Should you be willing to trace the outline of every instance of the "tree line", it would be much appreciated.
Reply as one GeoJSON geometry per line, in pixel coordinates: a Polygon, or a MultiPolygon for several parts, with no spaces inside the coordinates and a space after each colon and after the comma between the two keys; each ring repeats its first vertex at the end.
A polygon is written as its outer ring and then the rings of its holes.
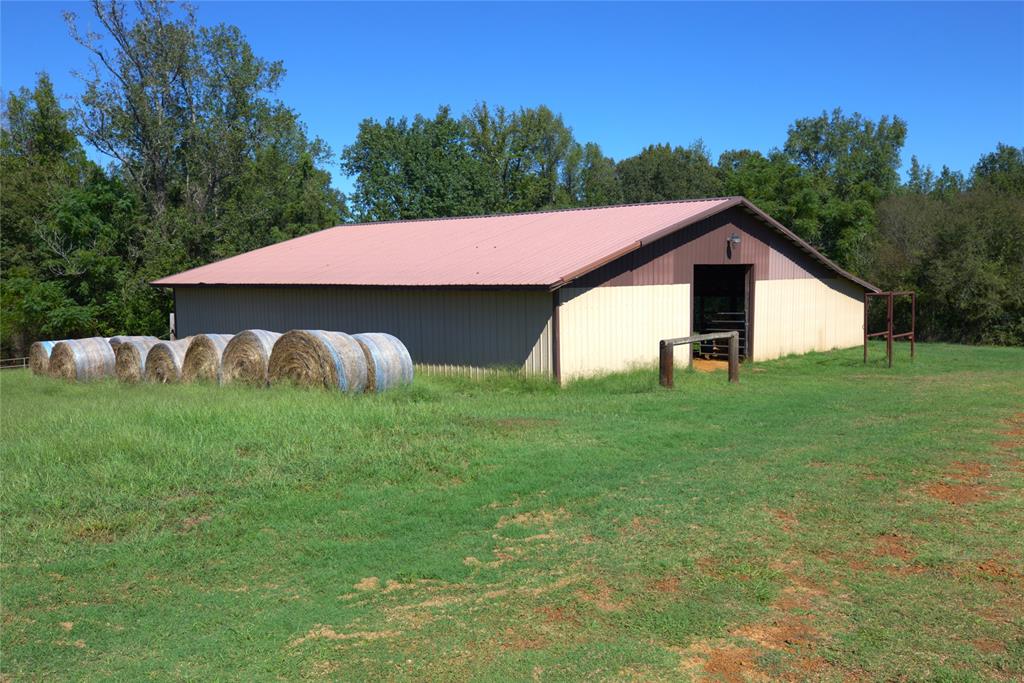
{"type": "Polygon", "coordinates": [[[362,121],[354,140],[337,153],[305,128],[297,113],[274,96],[285,72],[283,64],[257,57],[236,26],[201,26],[191,8],[140,0],[130,12],[122,3],[93,0],[92,12],[101,32],[82,32],[78,17],[66,15],[70,36],[92,56],[83,73],[84,91],[68,108],[62,106],[47,75],[6,97],[0,134],[0,344],[5,355],[23,355],[31,340],[122,333],[165,334],[171,298],[146,284],[157,277],[330,226],[350,222],[471,215],[743,194],[843,266],[882,287],[918,290],[920,338],[996,344],[1024,344],[1024,148],[1001,144],[981,157],[967,177],[944,167],[936,172],[912,160],[905,182],[898,171],[908,125],[896,115],[875,120],[837,110],[793,121],[780,149],[724,151],[715,161],[700,139],[688,145],[651,144],[632,157],[613,161],[596,142],[579,142],[561,115],[544,106],[509,109],[481,103],[460,115],[444,105],[430,115],[362,121]],[[331,186],[330,168],[336,164],[354,180],[354,192],[347,198],[331,186]],[[83,142],[112,160],[104,167],[88,159],[83,142]]]}

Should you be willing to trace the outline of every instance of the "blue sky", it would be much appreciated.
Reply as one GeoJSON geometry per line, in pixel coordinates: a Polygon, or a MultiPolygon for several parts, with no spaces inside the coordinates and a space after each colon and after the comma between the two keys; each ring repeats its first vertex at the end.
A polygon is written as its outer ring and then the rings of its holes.
{"type": "MultiPolygon", "coordinates": [[[[1024,3],[560,4],[394,4],[198,2],[200,23],[228,22],[240,27],[260,57],[283,60],[288,73],[278,96],[338,152],[353,140],[360,119],[434,112],[439,104],[450,104],[458,114],[481,100],[510,107],[546,105],[561,113],[581,141],[596,141],[616,160],[635,153],[654,141],[685,144],[702,137],[714,156],[734,147],[767,150],[783,144],[787,127],[794,119],[838,107],[872,117],[896,113],[909,123],[904,163],[914,154],[937,170],[943,163],[965,172],[999,141],[1024,146],[1024,3]]],[[[4,91],[33,83],[35,72],[48,71],[61,95],[74,96],[81,87],[70,71],[85,65],[86,53],[70,39],[60,13],[68,9],[88,18],[88,5],[72,2],[3,2],[0,6],[0,84],[4,91]]],[[[335,167],[335,184],[346,191],[352,185],[335,167]]]]}

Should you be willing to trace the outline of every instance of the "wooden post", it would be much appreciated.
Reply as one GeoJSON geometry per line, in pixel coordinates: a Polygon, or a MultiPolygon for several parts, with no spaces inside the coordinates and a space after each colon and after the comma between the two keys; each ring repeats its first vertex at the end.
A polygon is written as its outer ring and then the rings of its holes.
{"type": "Polygon", "coordinates": [[[916,328],[916,292],[911,292],[911,324],[910,347],[912,361],[914,360],[915,354],[916,328]]]}
{"type": "Polygon", "coordinates": [[[661,386],[669,388],[674,387],[674,355],[673,353],[674,345],[663,340],[660,344],[660,374],[660,382],[661,386]]]}
{"type": "Polygon", "coordinates": [[[728,371],[730,383],[739,383],[739,342],[737,333],[733,333],[728,340],[728,371]]]}
{"type": "Polygon", "coordinates": [[[864,336],[863,360],[866,365],[868,358],[868,344],[869,338],[868,336],[869,332],[868,328],[869,320],[868,316],[869,300],[869,293],[865,291],[864,298],[863,332],[864,336]]]}
{"type": "Polygon", "coordinates": [[[890,292],[887,298],[887,345],[888,367],[892,369],[893,361],[893,312],[894,296],[892,292],[890,292]]]}

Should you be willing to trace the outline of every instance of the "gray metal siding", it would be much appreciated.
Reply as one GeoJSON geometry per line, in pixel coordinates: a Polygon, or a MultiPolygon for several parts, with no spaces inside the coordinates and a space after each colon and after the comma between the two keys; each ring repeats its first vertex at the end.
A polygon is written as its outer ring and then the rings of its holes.
{"type": "Polygon", "coordinates": [[[445,371],[467,368],[518,367],[534,373],[551,374],[551,294],[543,291],[325,287],[258,287],[184,286],[176,288],[176,324],[179,337],[201,333],[235,333],[252,327],[282,332],[292,329],[323,329],[349,332],[387,332],[401,339],[418,365],[445,371]]]}

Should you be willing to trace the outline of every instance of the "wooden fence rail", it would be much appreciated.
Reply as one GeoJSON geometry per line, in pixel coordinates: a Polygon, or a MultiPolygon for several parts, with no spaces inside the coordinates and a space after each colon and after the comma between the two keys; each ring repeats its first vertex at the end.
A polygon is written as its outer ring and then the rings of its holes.
{"type": "Polygon", "coordinates": [[[670,388],[674,387],[674,347],[678,345],[691,344],[697,342],[728,339],[728,381],[734,383],[739,382],[739,334],[736,330],[725,333],[717,333],[693,335],[686,337],[661,340],[659,351],[659,380],[661,385],[670,388]]]}

